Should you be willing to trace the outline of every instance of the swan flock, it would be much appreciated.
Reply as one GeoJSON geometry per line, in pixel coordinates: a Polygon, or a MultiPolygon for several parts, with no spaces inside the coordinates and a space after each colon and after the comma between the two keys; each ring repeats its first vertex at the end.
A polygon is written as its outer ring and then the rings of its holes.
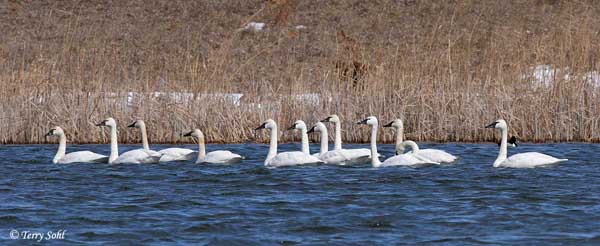
{"type": "MultiPolygon", "coordinates": [[[[456,156],[443,150],[433,149],[420,149],[416,142],[404,139],[404,125],[402,119],[395,119],[382,127],[395,129],[395,155],[381,161],[377,146],[377,135],[379,128],[379,122],[376,117],[370,116],[358,122],[357,125],[365,125],[370,127],[370,143],[369,148],[349,149],[342,148],[341,123],[340,118],[334,114],[314,124],[310,129],[304,121],[298,120],[285,130],[301,133],[301,151],[278,152],[278,140],[279,132],[277,123],[271,119],[262,122],[254,131],[267,130],[269,134],[269,149],[263,164],[268,167],[280,167],[312,164],[347,165],[369,164],[373,167],[406,166],[414,167],[455,163],[460,159],[456,156]],[[310,154],[308,134],[320,134],[320,149],[318,153],[310,154]],[[332,123],[334,131],[334,147],[330,151],[327,123],[332,123]],[[407,147],[411,150],[406,152],[407,147]]],[[[147,164],[195,160],[195,163],[229,164],[244,161],[244,157],[227,150],[212,151],[207,153],[204,133],[199,129],[194,129],[181,136],[190,137],[197,141],[198,150],[179,148],[169,148],[156,151],[150,149],[146,126],[144,120],[137,120],[127,126],[129,128],[138,129],[143,147],[119,154],[117,139],[117,124],[114,118],[108,118],[95,125],[110,130],[110,151],[108,156],[88,151],[79,151],[66,153],[67,138],[63,129],[57,126],[49,130],[45,137],[59,137],[59,147],[52,161],[56,164],[81,163],[136,164],[147,164]]],[[[530,168],[551,165],[568,160],[557,158],[537,152],[530,152],[515,154],[509,157],[507,153],[508,147],[517,147],[516,137],[508,138],[508,125],[505,120],[499,119],[484,127],[500,130],[501,139],[497,159],[493,162],[492,167],[523,168],[530,168]]]]}

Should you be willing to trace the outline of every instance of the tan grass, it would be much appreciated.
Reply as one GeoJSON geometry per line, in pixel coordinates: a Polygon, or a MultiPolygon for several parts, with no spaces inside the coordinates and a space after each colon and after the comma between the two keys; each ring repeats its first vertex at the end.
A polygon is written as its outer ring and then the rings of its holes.
{"type": "MultiPolygon", "coordinates": [[[[331,113],[338,113],[344,122],[343,138],[347,142],[367,141],[368,131],[351,123],[369,115],[376,115],[383,123],[403,115],[409,138],[419,141],[488,141],[496,138],[495,132],[482,127],[500,116],[509,120],[512,134],[526,141],[599,141],[599,91],[581,76],[590,71],[599,71],[600,4],[594,1],[468,1],[361,1],[357,0],[339,1],[174,1],[119,1],[110,3],[55,1],[10,1],[0,4],[0,102],[0,143],[42,143],[47,130],[54,125],[62,126],[73,142],[106,142],[107,135],[93,123],[110,116],[120,123],[120,142],[138,142],[138,133],[124,127],[138,117],[147,122],[151,142],[181,142],[180,132],[197,127],[203,129],[210,142],[265,141],[251,130],[263,120],[273,117],[284,129],[297,118],[311,124],[331,113]],[[556,72],[554,83],[548,88],[534,86],[524,75],[537,65],[549,65],[563,72],[556,72]],[[153,92],[182,92],[195,94],[195,100],[185,103],[169,97],[155,98],[153,92]],[[217,97],[202,96],[217,93],[244,93],[241,103],[237,106],[217,97]],[[266,30],[259,32],[241,30],[249,21],[266,22],[266,30]],[[296,94],[318,93],[321,103],[315,104],[295,99],[296,94]],[[139,99],[127,104],[128,92],[137,92],[139,99]],[[569,80],[562,79],[567,72],[572,76],[569,80]],[[308,29],[295,29],[302,24],[308,29]]],[[[392,131],[382,130],[382,141],[391,141],[392,131]]],[[[284,141],[293,140],[293,133],[285,132],[284,141]]]]}

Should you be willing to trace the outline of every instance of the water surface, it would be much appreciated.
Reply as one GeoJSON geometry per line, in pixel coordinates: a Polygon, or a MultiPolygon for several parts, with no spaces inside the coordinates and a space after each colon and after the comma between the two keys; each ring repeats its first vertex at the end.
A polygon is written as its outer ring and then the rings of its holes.
{"type": "MultiPolygon", "coordinates": [[[[487,244],[498,245],[600,245],[600,144],[569,144],[521,145],[508,153],[538,151],[571,160],[556,166],[531,169],[501,169],[491,167],[499,148],[494,144],[423,144],[421,148],[438,147],[461,157],[457,164],[419,168],[395,167],[374,169],[367,165],[358,167],[314,166],[269,169],[262,167],[268,146],[260,144],[244,145],[207,145],[208,150],[227,149],[246,156],[244,163],[230,165],[200,165],[190,162],[138,165],[77,164],[57,165],[50,163],[57,145],[0,145],[0,164],[4,173],[0,178],[0,245],[38,244],[33,240],[12,240],[9,236],[10,230],[41,232],[67,230],[63,240],[42,240],[42,244],[60,245],[71,244],[168,245],[181,244],[236,245],[477,245],[487,244]]],[[[108,154],[108,145],[69,145],[66,151],[87,150],[108,154]]],[[[379,145],[380,152],[388,157],[393,154],[393,145],[379,145]]],[[[298,150],[298,144],[283,144],[279,150],[298,150]]],[[[121,151],[140,147],[133,145],[121,145],[121,151]]],[[[153,149],[158,150],[172,145],[152,145],[153,149]]],[[[345,145],[347,149],[368,145],[345,145]]]]}

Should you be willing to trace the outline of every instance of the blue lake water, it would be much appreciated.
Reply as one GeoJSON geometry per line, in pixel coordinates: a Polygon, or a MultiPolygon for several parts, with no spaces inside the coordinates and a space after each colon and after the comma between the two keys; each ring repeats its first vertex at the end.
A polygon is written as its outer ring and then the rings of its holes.
{"type": "MultiPolygon", "coordinates": [[[[571,160],[556,166],[531,169],[492,168],[499,147],[494,144],[422,144],[421,148],[440,148],[461,157],[457,164],[419,168],[393,167],[375,169],[367,165],[355,167],[313,166],[269,169],[262,166],[269,146],[261,144],[244,145],[207,145],[208,150],[227,149],[245,156],[245,162],[231,165],[201,165],[190,162],[147,165],[70,164],[56,165],[50,162],[58,145],[0,145],[0,163],[3,173],[0,179],[0,245],[21,245],[38,244],[35,240],[10,239],[10,230],[44,233],[65,230],[64,239],[44,240],[39,244],[147,245],[199,244],[206,245],[478,245],[484,244],[501,245],[600,245],[600,144],[524,144],[509,150],[509,154],[530,151],[538,151],[571,160]]],[[[88,150],[108,154],[108,145],[67,145],[67,151],[88,150]]],[[[393,145],[379,145],[380,152],[388,157],[393,155],[393,145]]],[[[300,149],[298,144],[280,144],[280,151],[300,149]]],[[[141,147],[137,145],[120,145],[120,151],[141,147]]],[[[155,151],[172,145],[151,145],[155,151]]],[[[367,147],[348,144],[346,148],[367,147]]],[[[195,150],[195,145],[185,145],[195,150]]],[[[311,149],[317,152],[317,144],[311,149]]]]}

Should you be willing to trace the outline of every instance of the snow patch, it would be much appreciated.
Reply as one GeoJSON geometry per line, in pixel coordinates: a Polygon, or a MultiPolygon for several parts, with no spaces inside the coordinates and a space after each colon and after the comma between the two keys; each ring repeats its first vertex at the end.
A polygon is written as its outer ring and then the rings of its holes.
{"type": "Polygon", "coordinates": [[[242,29],[246,30],[250,30],[253,31],[258,32],[263,30],[265,26],[265,23],[255,22],[250,22],[242,29]]]}
{"type": "Polygon", "coordinates": [[[565,68],[562,72],[561,69],[556,69],[549,65],[538,65],[532,69],[532,74],[524,77],[529,78],[534,86],[540,87],[544,87],[549,88],[556,81],[554,80],[560,79],[559,75],[563,75],[562,79],[569,80],[570,76],[568,72],[567,73],[565,68]]]}
{"type": "Polygon", "coordinates": [[[590,71],[592,72],[585,73],[583,77],[584,78],[586,82],[590,83],[593,87],[597,88],[600,87],[600,73],[596,71],[590,71]]]}

